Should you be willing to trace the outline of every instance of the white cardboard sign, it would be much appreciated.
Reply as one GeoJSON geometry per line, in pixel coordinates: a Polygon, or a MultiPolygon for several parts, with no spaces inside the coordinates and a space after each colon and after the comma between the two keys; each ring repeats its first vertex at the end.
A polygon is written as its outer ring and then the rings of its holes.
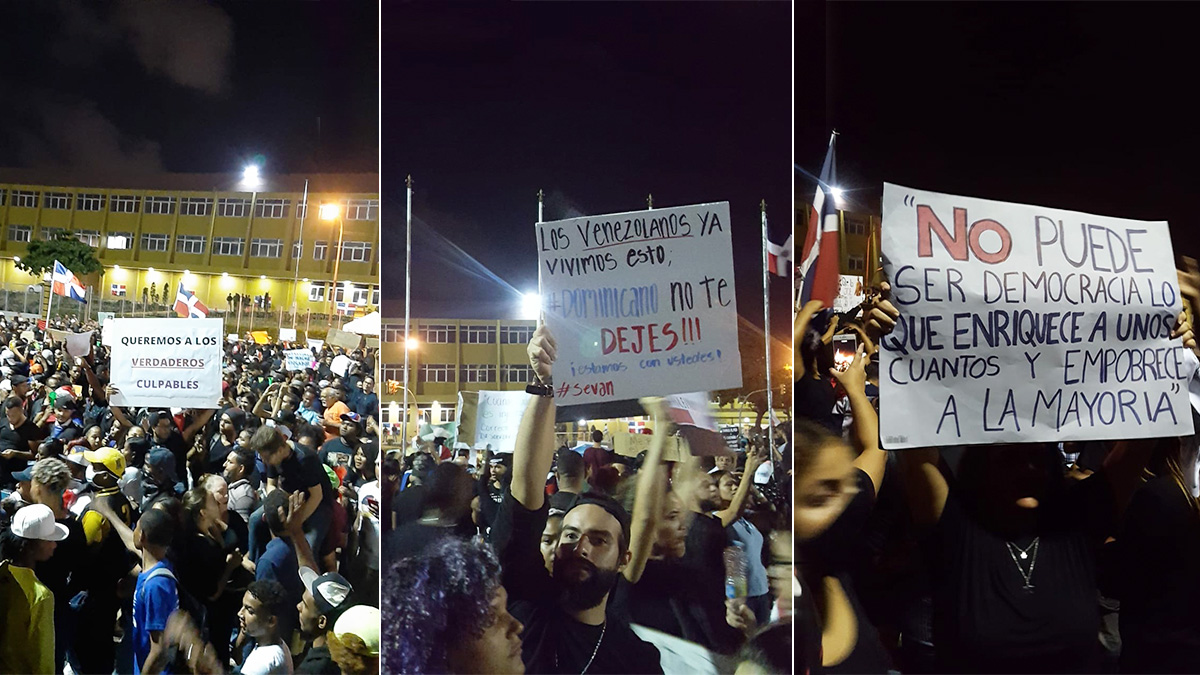
{"type": "Polygon", "coordinates": [[[112,398],[112,403],[121,406],[149,406],[195,408],[216,408],[221,395],[223,319],[133,318],[112,318],[105,322],[103,329],[105,342],[111,345],[111,383],[120,390],[112,398]]]}
{"type": "Polygon", "coordinates": [[[552,376],[559,405],[572,405],[738,387],[742,383],[728,202],[542,222],[536,225],[543,317],[559,348],[552,376]]]}
{"type": "Polygon", "coordinates": [[[1168,337],[1182,306],[1167,223],[1110,218],[1056,209],[940,194],[884,184],[882,242],[885,270],[900,317],[895,330],[881,342],[881,436],[886,448],[1175,436],[1193,433],[1186,385],[1195,366],[1178,339],[1168,337]]]}
{"type": "Polygon", "coordinates": [[[460,392],[458,400],[459,413],[455,419],[463,419],[462,411],[469,406],[474,408],[473,415],[468,411],[467,417],[472,417],[474,424],[472,448],[482,449],[490,445],[493,453],[512,453],[515,449],[515,441],[521,418],[531,398],[525,391],[478,391],[477,397],[465,398],[460,392]]]}
{"type": "Polygon", "coordinates": [[[314,366],[314,361],[312,351],[305,349],[298,349],[284,351],[285,361],[285,369],[292,372],[305,370],[314,366]]]}

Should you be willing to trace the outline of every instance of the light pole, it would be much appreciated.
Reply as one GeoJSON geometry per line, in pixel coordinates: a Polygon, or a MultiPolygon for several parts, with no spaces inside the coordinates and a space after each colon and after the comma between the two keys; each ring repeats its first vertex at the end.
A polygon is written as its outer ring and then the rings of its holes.
{"type": "Polygon", "coordinates": [[[407,435],[409,412],[409,351],[414,350],[418,347],[419,343],[416,338],[410,337],[406,333],[404,346],[405,354],[402,389],[404,390],[404,398],[402,422],[402,444],[407,444],[407,435]]]}
{"type": "MultiPolygon", "coordinates": [[[[243,264],[244,268],[248,268],[254,218],[254,212],[257,195],[257,190],[261,185],[260,167],[256,164],[249,164],[244,168],[241,186],[252,188],[252,193],[246,235],[244,241],[243,264]]],[[[255,311],[252,304],[250,331],[254,330],[255,311]]],[[[239,303],[238,327],[239,334],[242,308],[239,303]]]]}
{"type": "MultiPolygon", "coordinates": [[[[338,277],[340,260],[342,253],[344,230],[344,220],[337,204],[328,203],[320,205],[320,219],[325,222],[338,222],[338,238],[334,261],[333,282],[330,291],[330,306],[331,312],[329,324],[332,327],[332,317],[336,310],[336,294],[338,287],[338,277]]],[[[339,318],[339,330],[341,324],[339,318]]]]}
{"type": "Polygon", "coordinates": [[[299,240],[300,250],[295,262],[293,280],[291,310],[293,316],[292,327],[294,332],[297,323],[299,282],[298,272],[304,258],[304,240],[303,235],[305,222],[307,218],[308,210],[308,206],[307,202],[309,181],[306,178],[302,200],[303,208],[303,213],[300,224],[299,240]]]}

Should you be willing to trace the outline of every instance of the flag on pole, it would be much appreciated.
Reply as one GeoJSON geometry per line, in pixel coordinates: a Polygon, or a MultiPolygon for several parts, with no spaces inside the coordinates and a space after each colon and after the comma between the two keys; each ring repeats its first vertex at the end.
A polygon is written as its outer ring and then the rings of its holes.
{"type": "Polygon", "coordinates": [[[802,280],[801,304],[814,300],[822,300],[827,307],[831,307],[837,294],[839,282],[839,216],[831,189],[836,182],[835,133],[831,137],[828,149],[819,178],[813,202],[813,206],[803,248],[798,275],[802,280]]]}
{"type": "Polygon", "coordinates": [[[869,230],[866,251],[864,282],[866,286],[874,286],[876,283],[876,273],[881,270],[878,225],[873,218],[868,221],[869,230]]]}
{"type": "Polygon", "coordinates": [[[75,275],[61,263],[56,260],[54,264],[51,282],[51,291],[55,294],[73,299],[80,302],[86,302],[85,290],[75,275]]]}
{"type": "Polygon", "coordinates": [[[126,284],[117,284],[113,283],[115,284],[111,284],[111,295],[116,296],[126,296],[126,284]]]}
{"type": "Polygon", "coordinates": [[[208,308],[200,302],[193,292],[186,290],[181,280],[178,287],[176,300],[174,305],[174,309],[180,317],[193,318],[204,318],[207,316],[208,308]]]}
{"type": "Polygon", "coordinates": [[[793,236],[789,235],[788,239],[781,245],[774,244],[768,240],[767,244],[768,260],[768,267],[771,274],[782,277],[788,276],[788,267],[792,264],[793,258],[793,236]]]}

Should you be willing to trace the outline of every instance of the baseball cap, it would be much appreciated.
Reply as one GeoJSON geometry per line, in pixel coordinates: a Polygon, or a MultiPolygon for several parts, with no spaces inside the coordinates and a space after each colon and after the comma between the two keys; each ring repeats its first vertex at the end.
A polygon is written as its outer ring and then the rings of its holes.
{"type": "Polygon", "coordinates": [[[75,399],[74,395],[61,389],[57,392],[54,405],[55,409],[62,409],[72,407],[75,403],[75,399]]]}
{"type": "Polygon", "coordinates": [[[310,568],[302,567],[299,572],[303,584],[310,591],[321,614],[327,614],[348,604],[348,599],[353,590],[351,584],[342,575],[335,573],[328,573],[320,575],[310,568]]]}
{"type": "Polygon", "coordinates": [[[32,476],[33,462],[30,462],[23,470],[10,472],[15,480],[21,482],[32,482],[32,476]]]}
{"type": "Polygon", "coordinates": [[[163,473],[171,484],[177,482],[175,458],[169,449],[161,446],[156,446],[148,453],[145,461],[148,466],[152,466],[163,473]]]}
{"type": "Polygon", "coordinates": [[[357,605],[346,610],[335,624],[333,631],[339,641],[343,641],[346,636],[353,635],[359,638],[364,644],[369,655],[374,656],[379,655],[381,614],[379,609],[366,605],[357,605]]]}
{"type": "Polygon", "coordinates": [[[341,414],[340,419],[343,421],[352,421],[356,423],[361,422],[361,416],[354,412],[341,414]]]}
{"type": "Polygon", "coordinates": [[[68,454],[65,458],[66,460],[72,463],[86,468],[91,462],[85,455],[88,453],[80,452],[68,454]]]}
{"type": "Polygon", "coordinates": [[[13,387],[29,382],[29,378],[23,375],[15,374],[9,377],[9,381],[13,387]]]}
{"type": "Polygon", "coordinates": [[[69,535],[68,529],[63,525],[56,522],[52,511],[49,507],[42,504],[32,504],[19,509],[13,517],[10,529],[16,535],[22,538],[27,539],[50,541],[62,541],[69,535]]]}
{"type": "Polygon", "coordinates": [[[118,477],[122,477],[125,470],[125,459],[122,453],[113,448],[105,447],[94,451],[84,451],[83,456],[89,463],[103,465],[109,472],[118,477]]]}

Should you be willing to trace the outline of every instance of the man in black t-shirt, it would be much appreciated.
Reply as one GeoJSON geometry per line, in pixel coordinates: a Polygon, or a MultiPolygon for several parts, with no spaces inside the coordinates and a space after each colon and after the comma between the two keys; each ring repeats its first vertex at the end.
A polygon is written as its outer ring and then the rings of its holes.
{"type": "MultiPolygon", "coordinates": [[[[319,552],[332,520],[333,503],[336,498],[329,477],[317,456],[291,446],[280,431],[287,427],[262,426],[256,431],[249,443],[250,449],[258,453],[267,467],[267,491],[280,488],[290,495],[301,490],[306,496],[298,517],[303,524],[305,537],[313,551],[319,552]]],[[[251,535],[253,553],[260,553],[266,542],[261,541],[262,527],[258,526],[251,535]]],[[[262,506],[252,516],[251,526],[256,526],[261,520],[262,506]]]]}
{"type": "MultiPolygon", "coordinates": [[[[510,613],[526,626],[522,636],[522,656],[527,672],[550,673],[598,672],[609,673],[661,673],[658,649],[637,637],[630,627],[626,613],[608,612],[609,598],[623,569],[631,560],[629,519],[623,508],[611,499],[586,494],[565,514],[551,572],[546,570],[539,543],[548,515],[549,505],[544,493],[545,479],[553,461],[555,404],[550,386],[546,395],[537,396],[525,410],[516,441],[511,489],[503,501],[499,518],[506,521],[510,534],[500,546],[504,588],[508,591],[510,613]]],[[[541,383],[548,383],[556,345],[544,327],[538,327],[528,348],[532,365],[541,383]]]]}
{"type": "Polygon", "coordinates": [[[341,416],[341,423],[338,437],[325,442],[320,448],[318,455],[322,463],[332,466],[338,465],[349,466],[360,443],[360,437],[362,432],[360,416],[356,413],[346,413],[341,416]]]}
{"type": "Polygon", "coordinates": [[[0,483],[10,489],[15,485],[11,472],[20,470],[33,459],[37,444],[47,434],[25,417],[22,400],[14,395],[6,398],[4,404],[7,421],[0,426],[0,483]]]}

